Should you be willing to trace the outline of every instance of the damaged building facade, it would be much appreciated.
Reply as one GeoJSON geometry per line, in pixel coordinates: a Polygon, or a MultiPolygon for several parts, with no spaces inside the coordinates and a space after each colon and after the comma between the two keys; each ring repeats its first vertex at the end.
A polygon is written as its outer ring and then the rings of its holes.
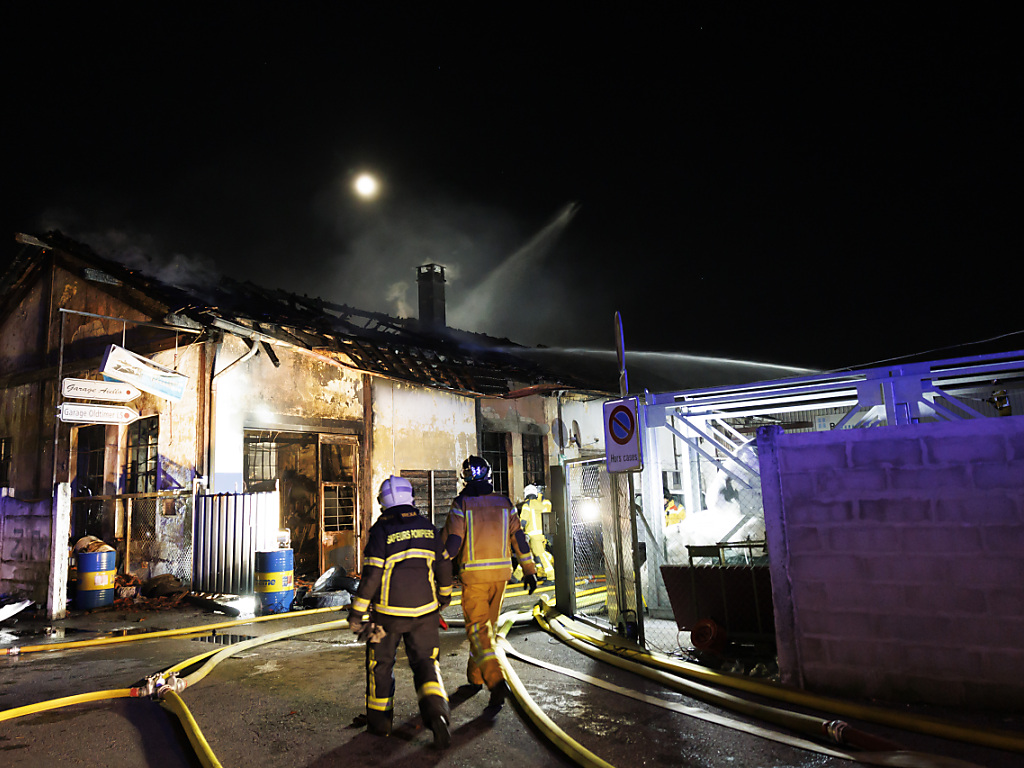
{"type": "Polygon", "coordinates": [[[208,591],[246,579],[243,554],[288,540],[294,552],[296,578],[313,579],[331,565],[358,574],[363,537],[376,513],[375,490],[390,473],[411,478],[419,506],[440,525],[458,488],[458,471],[467,454],[482,454],[492,463],[497,487],[517,500],[527,484],[547,485],[559,452],[550,425],[570,422],[575,409],[585,416],[603,396],[599,389],[510,354],[512,343],[444,326],[444,267],[429,265],[419,268],[421,319],[405,320],[227,280],[205,285],[173,286],[96,255],[87,247],[54,233],[43,237],[18,236],[24,247],[0,287],[0,482],[3,493],[0,538],[0,593],[30,596],[58,617],[64,610],[70,546],[84,536],[95,536],[118,549],[118,568],[144,578],[163,573],[208,579],[208,591]],[[235,582],[219,583],[224,571],[237,571],[235,582]]]}

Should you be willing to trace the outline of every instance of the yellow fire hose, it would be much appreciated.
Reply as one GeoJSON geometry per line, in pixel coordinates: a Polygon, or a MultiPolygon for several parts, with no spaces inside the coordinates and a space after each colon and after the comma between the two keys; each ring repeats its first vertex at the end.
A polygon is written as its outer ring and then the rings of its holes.
{"type": "Polygon", "coordinates": [[[0,656],[11,656],[35,652],[45,652],[62,651],[106,645],[193,634],[199,634],[219,629],[259,622],[330,612],[336,612],[347,606],[341,606],[289,612],[256,617],[239,619],[200,626],[170,630],[165,630],[113,637],[101,637],[88,640],[53,643],[31,646],[12,646],[8,648],[0,648],[0,656]]]}
{"type": "Polygon", "coordinates": [[[877,708],[794,690],[763,682],[721,674],[704,668],[640,650],[636,645],[609,635],[594,638],[593,630],[559,614],[555,608],[545,601],[540,601],[533,613],[543,628],[584,653],[594,656],[593,650],[600,649],[612,655],[601,659],[650,677],[659,669],[670,673],[669,678],[702,680],[718,686],[729,687],[790,704],[828,711],[840,715],[896,728],[1014,752],[1024,752],[1024,738],[1014,733],[989,729],[971,729],[954,723],[877,708]]]}
{"type": "MultiPolygon", "coordinates": [[[[289,629],[234,644],[218,651],[211,650],[179,663],[158,675],[156,698],[180,720],[202,764],[210,768],[219,768],[220,764],[178,692],[200,681],[222,660],[249,648],[303,634],[348,627],[346,619],[308,626],[289,629]],[[176,679],[176,673],[205,660],[204,664],[185,678],[176,679]]],[[[684,674],[679,667],[690,667],[667,657],[654,658],[614,636],[593,637],[591,629],[558,614],[546,600],[542,600],[533,608],[533,615],[545,630],[582,652],[658,680],[675,688],[683,683],[676,675],[684,674]],[[624,659],[623,655],[640,658],[656,666],[673,667],[666,671],[648,668],[643,672],[644,665],[624,659]]],[[[512,612],[501,617],[500,638],[495,650],[510,687],[523,709],[543,734],[565,754],[585,768],[614,768],[610,764],[567,736],[532,700],[507,659],[506,649],[516,656],[505,636],[513,624],[522,615],[512,612]]],[[[326,608],[218,623],[210,625],[121,637],[35,647],[31,650],[58,650],[179,635],[193,635],[250,622],[336,611],[340,608],[326,608]]],[[[878,752],[852,755],[817,746],[817,752],[881,765],[941,767],[969,765],[955,759],[905,752],[878,752]]],[[[0,721],[64,706],[106,699],[146,695],[138,687],[81,694],[0,712],[0,721]]],[[[705,677],[719,684],[740,683],[747,691],[752,684],[762,696],[781,690],[773,686],[719,674],[697,667],[705,677]]],[[[1024,752],[1024,742],[1013,733],[986,732],[996,737],[996,742],[960,739],[998,748],[1024,752]]],[[[787,690],[787,701],[796,693],[800,700],[792,702],[810,706],[825,703],[841,705],[846,703],[787,690]]],[[[899,722],[886,722],[906,730],[921,730],[907,726],[917,719],[891,712],[899,722]]],[[[823,722],[819,718],[785,713],[797,719],[807,718],[820,730],[823,722]]],[[[953,724],[942,723],[954,732],[969,731],[953,724]]],[[[793,722],[785,715],[781,715],[788,728],[793,722]]],[[[956,738],[943,731],[934,735],[956,738]]],[[[874,747],[890,746],[879,741],[874,747]]],[[[721,694],[733,700],[739,697],[721,694]]]]}

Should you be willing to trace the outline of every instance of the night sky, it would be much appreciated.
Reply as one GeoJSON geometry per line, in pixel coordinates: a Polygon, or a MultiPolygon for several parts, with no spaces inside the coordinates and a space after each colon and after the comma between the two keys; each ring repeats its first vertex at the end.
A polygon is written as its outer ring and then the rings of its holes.
{"type": "Polygon", "coordinates": [[[832,369],[931,351],[940,359],[983,349],[957,346],[998,337],[1002,349],[1023,349],[1021,200],[1024,72],[1016,17],[1008,4],[933,3],[893,9],[891,3],[806,4],[726,11],[709,2],[645,6],[581,5],[574,14],[544,5],[375,4],[372,11],[346,9],[347,4],[213,4],[4,3],[4,237],[0,269],[18,252],[13,233],[58,230],[110,255],[184,283],[224,275],[371,310],[416,315],[415,265],[432,261],[446,265],[449,324],[529,344],[613,350],[613,313],[622,311],[627,350],[666,351],[832,369]],[[350,182],[364,170],[382,179],[382,195],[372,202],[355,197],[350,182]]]}

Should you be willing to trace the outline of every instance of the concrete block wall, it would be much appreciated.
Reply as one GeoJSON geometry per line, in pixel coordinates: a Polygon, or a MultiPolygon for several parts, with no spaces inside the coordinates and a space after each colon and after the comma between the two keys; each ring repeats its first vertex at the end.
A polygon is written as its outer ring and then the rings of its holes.
{"type": "Polygon", "coordinates": [[[782,680],[814,691],[897,702],[1024,710],[1024,416],[787,435],[778,426],[761,429],[758,438],[782,680]]]}

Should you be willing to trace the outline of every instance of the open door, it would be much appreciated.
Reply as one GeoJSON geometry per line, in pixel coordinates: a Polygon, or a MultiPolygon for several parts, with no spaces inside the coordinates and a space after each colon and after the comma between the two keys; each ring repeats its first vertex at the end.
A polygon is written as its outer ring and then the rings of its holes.
{"type": "Polygon", "coordinates": [[[322,572],[333,566],[349,575],[358,576],[360,571],[360,558],[362,545],[359,524],[360,517],[358,505],[358,439],[354,437],[320,435],[320,482],[321,534],[320,559],[322,572]]]}

